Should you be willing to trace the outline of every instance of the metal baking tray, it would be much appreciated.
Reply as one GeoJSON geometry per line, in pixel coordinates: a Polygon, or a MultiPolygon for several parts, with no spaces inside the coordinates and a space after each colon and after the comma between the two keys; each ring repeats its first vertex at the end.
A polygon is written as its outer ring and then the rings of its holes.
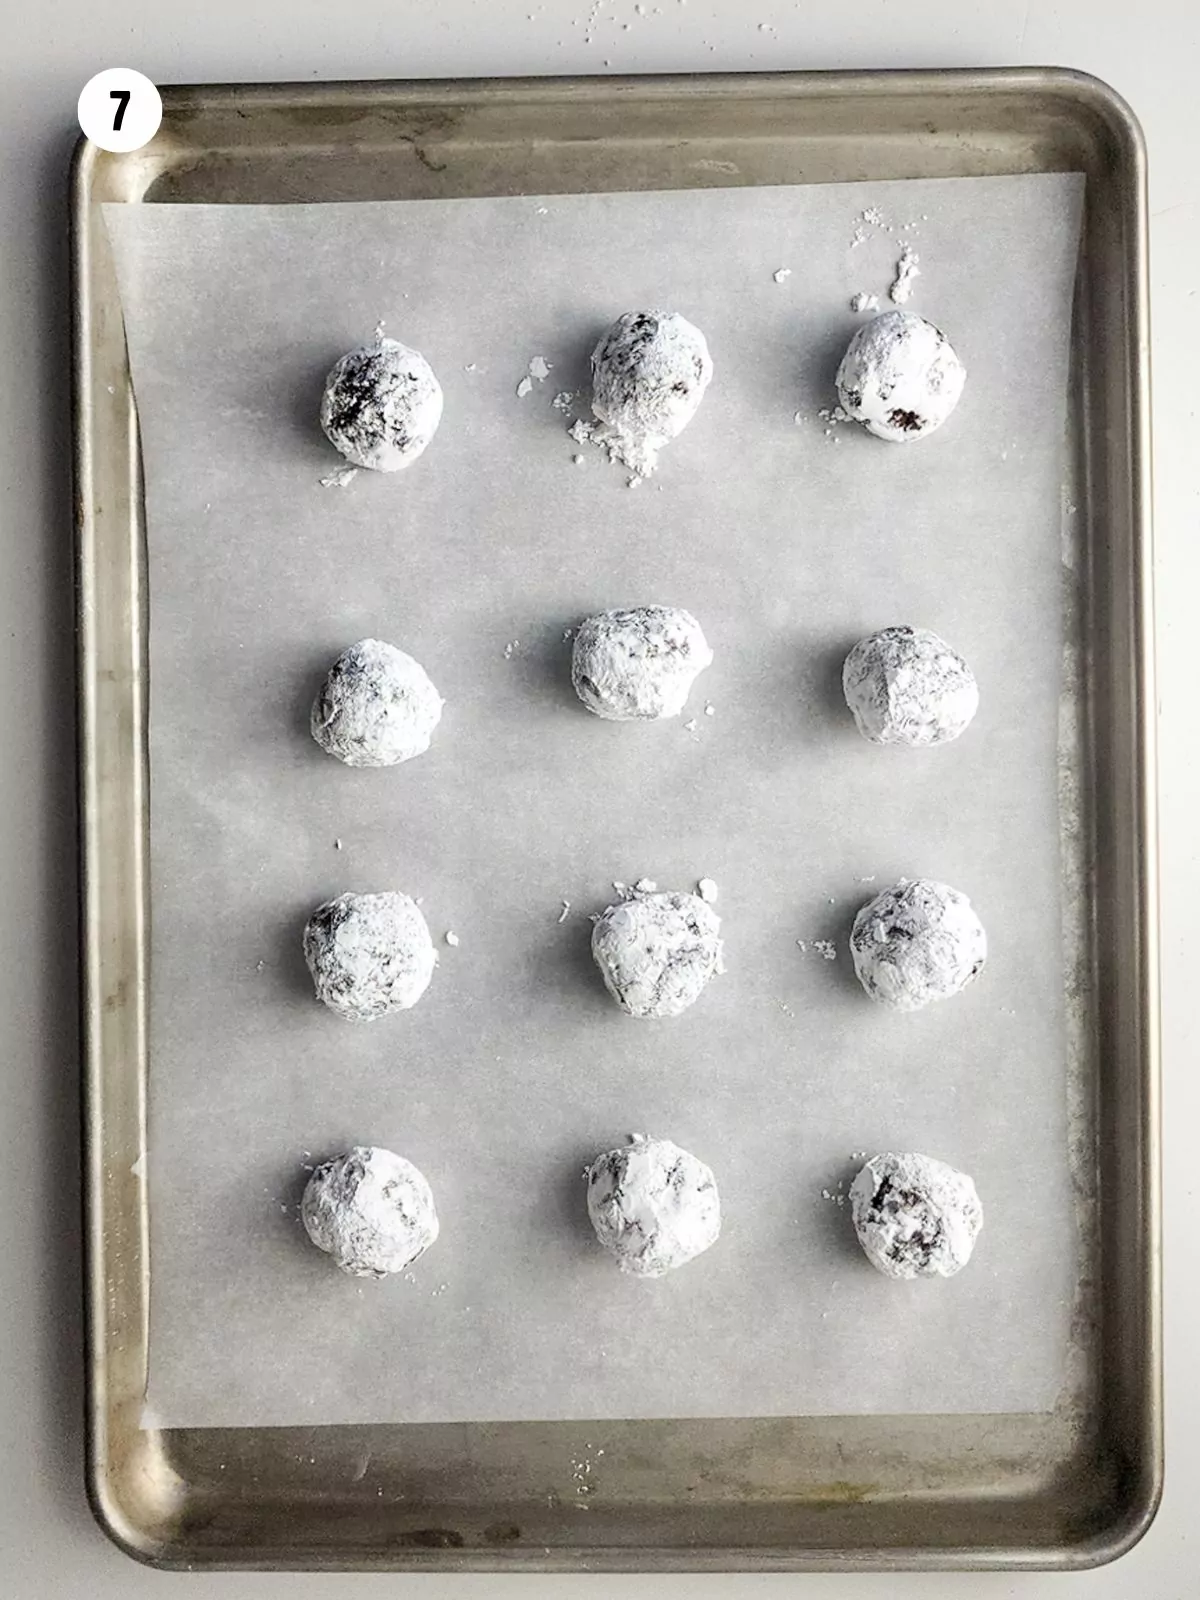
{"type": "Polygon", "coordinates": [[[82,829],[89,1493],[100,1524],[129,1554],[160,1567],[418,1570],[742,1570],[1087,1567],[1122,1554],[1150,1524],[1161,1492],[1157,934],[1145,154],[1134,116],[1106,85],[1067,70],[1025,69],[166,88],[161,131],[137,154],[109,155],[81,141],[73,165],[74,400],[82,829]],[[966,176],[1082,170],[1087,182],[1069,417],[1084,565],[1077,644],[1066,661],[1074,685],[1064,915],[1079,955],[1069,963],[1072,1157],[1086,1249],[1070,1371],[1057,1409],[1044,1414],[162,1430],[141,1426],[148,1365],[149,1195],[142,1164],[147,1094],[148,925],[147,580],[138,429],[114,271],[100,218],[100,204],[318,202],[966,176]],[[581,1498],[578,1463],[603,1444],[603,1486],[581,1498]]]}

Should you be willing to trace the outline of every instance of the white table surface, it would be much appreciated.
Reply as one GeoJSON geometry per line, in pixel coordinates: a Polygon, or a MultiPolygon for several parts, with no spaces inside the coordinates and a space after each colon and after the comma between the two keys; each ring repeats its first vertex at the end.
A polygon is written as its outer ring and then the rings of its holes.
{"type": "Polygon", "coordinates": [[[194,1600],[398,1595],[546,1600],[799,1596],[806,1600],[981,1600],[985,1597],[1184,1600],[1200,1595],[1200,1263],[1188,1259],[1190,1207],[1200,1200],[1188,1156],[1200,1112],[1199,1011],[1188,1002],[1187,955],[1200,888],[1200,721],[1194,675],[1200,572],[1200,475],[1195,466],[1200,367],[1200,223],[1196,179],[1200,5],[1190,0],[648,0],[642,17],[631,0],[603,0],[591,44],[584,38],[591,0],[157,0],[4,0],[0,71],[0,715],[0,906],[8,907],[0,965],[0,1120],[4,1154],[0,1179],[0,1592],[12,1600],[138,1600],[176,1588],[194,1600]],[[624,71],[1049,64],[1088,69],[1121,90],[1143,121],[1150,149],[1162,737],[1168,1418],[1167,1490],[1159,1518],[1140,1546],[1114,1566],[1087,1574],[616,1578],[433,1578],[217,1574],[179,1578],[134,1566],[93,1525],[82,1489],[72,647],[65,189],[75,101],[84,80],[105,66],[133,65],[160,82],[624,71]]]}

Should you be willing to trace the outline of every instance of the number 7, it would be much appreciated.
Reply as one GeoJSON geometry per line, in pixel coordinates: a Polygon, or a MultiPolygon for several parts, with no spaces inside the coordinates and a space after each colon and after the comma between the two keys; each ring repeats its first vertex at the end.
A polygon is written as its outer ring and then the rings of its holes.
{"type": "Polygon", "coordinates": [[[120,102],[114,118],[113,131],[118,133],[121,129],[124,115],[131,97],[131,90],[112,90],[109,97],[120,102]]]}

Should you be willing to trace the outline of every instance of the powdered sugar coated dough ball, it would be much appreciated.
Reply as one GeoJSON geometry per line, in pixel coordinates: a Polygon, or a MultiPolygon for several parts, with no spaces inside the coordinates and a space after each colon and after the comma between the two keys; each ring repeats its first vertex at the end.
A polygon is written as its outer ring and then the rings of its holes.
{"type": "Polygon", "coordinates": [[[902,880],[864,905],[854,919],[850,942],[856,974],[869,996],[896,1009],[910,1011],[957,994],[982,971],[987,955],[986,933],[967,896],[944,884],[928,879],[902,880]]]}
{"type": "Polygon", "coordinates": [[[423,668],[411,656],[384,641],[365,639],[347,649],[335,662],[311,711],[312,738],[328,753],[354,768],[383,768],[407,761],[427,750],[442,713],[443,701],[423,668]]]}
{"type": "Polygon", "coordinates": [[[696,894],[673,892],[637,892],[611,906],[594,923],[591,949],[609,992],[626,1014],[641,1018],[676,1017],[693,1004],[713,976],[721,970],[722,942],[719,935],[720,919],[712,906],[696,894]]]}
{"type": "Polygon", "coordinates": [[[423,1174],[410,1162],[388,1150],[377,1147],[356,1147],[316,1168],[306,1185],[301,1204],[301,1218],[310,1239],[318,1248],[330,1255],[341,1270],[353,1276],[379,1279],[404,1270],[418,1259],[438,1237],[439,1227],[432,1191],[423,1174]]]}
{"type": "Polygon", "coordinates": [[[945,1163],[925,1155],[884,1153],[874,1157],[859,1171],[850,1189],[851,1214],[860,1243],[871,1264],[887,1276],[898,1279],[953,1276],[967,1264],[983,1224],[982,1207],[972,1178],[945,1163]]]}
{"type": "Polygon", "coordinates": [[[593,412],[621,442],[616,454],[637,472],[648,473],[654,469],[658,450],[684,429],[697,411],[712,374],[712,361],[704,334],[679,313],[649,310],[629,312],[616,319],[597,343],[591,358],[593,412]]]}
{"type": "Polygon", "coordinates": [[[374,343],[349,352],[334,365],[327,378],[320,410],[320,423],[328,438],[343,456],[357,467],[390,472],[408,467],[422,454],[436,433],[443,411],[443,393],[431,366],[420,353],[395,340],[380,336],[374,343]]]}
{"type": "Polygon", "coordinates": [[[577,631],[572,653],[572,681],[579,698],[587,708],[603,719],[621,721],[669,719],[682,713],[696,677],[713,662],[713,653],[697,620],[686,610],[656,605],[635,608],[609,611],[588,618],[577,631]]]}
{"type": "Polygon", "coordinates": [[[879,315],[856,331],[840,364],[836,380],[839,402],[850,418],[863,424],[874,436],[890,441],[905,442],[922,437],[938,429],[951,415],[963,391],[967,372],[944,334],[931,323],[908,312],[895,309],[879,315]]]}
{"type": "Polygon", "coordinates": [[[843,670],[843,685],[846,701],[864,738],[878,744],[900,744],[914,747],[940,745],[958,738],[974,717],[979,701],[978,685],[967,663],[940,637],[928,629],[901,626],[882,629],[857,643],[847,656],[843,670]]]}
{"type": "Polygon", "coordinates": [[[657,1278],[695,1258],[716,1242],[720,1232],[720,1203],[714,1175],[707,1165],[672,1142],[636,1134],[627,1147],[611,1150],[597,1157],[586,1174],[588,1214],[600,1243],[613,1254],[623,1272],[646,1278],[657,1278]]]}
{"type": "Polygon", "coordinates": [[[408,896],[397,891],[372,894],[347,893],[320,906],[310,917],[303,936],[303,948],[318,999],[338,1015],[351,1020],[368,1021],[414,1006],[428,988],[436,962],[436,952],[420,907],[408,896]]]}

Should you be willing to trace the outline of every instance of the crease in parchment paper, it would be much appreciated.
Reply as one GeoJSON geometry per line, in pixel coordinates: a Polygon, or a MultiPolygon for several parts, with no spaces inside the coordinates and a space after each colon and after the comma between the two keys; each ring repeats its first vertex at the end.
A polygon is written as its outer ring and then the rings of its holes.
{"type": "Polygon", "coordinates": [[[149,1115],[152,1296],[149,1404],[162,1426],[1046,1409],[1062,1384],[1079,1257],[1068,1167],[1056,746],[1063,638],[1059,538],[1068,336],[1083,180],[1044,176],[690,192],[521,198],[309,207],[108,206],[141,428],[149,547],[153,935],[149,1115]],[[818,422],[861,290],[887,295],[896,241],[881,230],[852,250],[854,220],[868,206],[919,222],[920,271],[909,307],[946,329],[970,374],[958,412],[935,437],[900,447],[818,422]],[[608,321],[637,306],[677,308],[706,333],[715,373],[701,409],[638,494],[598,455],[580,472],[566,428],[587,411],[587,354],[608,321]],[[589,1236],[581,1166],[634,1128],[675,1140],[715,1169],[724,1233],[705,1257],[655,1284],[625,1280],[589,1236]],[[969,1269],[946,1283],[890,1284],[864,1263],[845,1211],[821,1197],[854,1171],[850,1152],[918,1148],[974,1175],[986,1223],[969,1269]],[[311,999],[298,940],[307,912],[331,894],[385,887],[420,896],[429,925],[461,934],[413,1012],[355,1028],[311,999]],[[885,1012],[857,991],[843,943],[855,907],[899,874],[938,876],[969,893],[991,935],[988,970],[964,996],[910,1017],[885,1012]],[[589,921],[623,880],[689,889],[703,873],[718,882],[727,970],[682,1018],[639,1023],[608,1002],[588,954],[589,921]],[[353,1142],[378,1142],[414,1160],[435,1188],[442,1237],[409,1276],[366,1286],[342,1277],[302,1237],[294,1207],[309,1166],[353,1142]],[[336,462],[315,421],[324,372],[379,322],[430,360],[446,392],[440,433],[411,470],[322,489],[336,462]],[[955,745],[929,752],[871,748],[858,738],[837,692],[840,657],[863,632],[901,621],[934,627],[968,658],[982,688],[977,721],[955,745]],[[627,727],[589,717],[569,689],[569,631],[593,610],[647,602],[683,606],[700,618],[716,659],[679,722],[627,727]],[[312,695],[337,652],[368,635],[388,639],[423,662],[447,702],[432,750],[397,770],[352,772],[320,753],[305,729],[312,695]],[[554,373],[522,400],[512,390],[533,351],[554,373]],[[839,959],[810,960],[796,941],[834,940],[839,959]],[[791,262],[786,296],[771,274],[791,262]]]}

